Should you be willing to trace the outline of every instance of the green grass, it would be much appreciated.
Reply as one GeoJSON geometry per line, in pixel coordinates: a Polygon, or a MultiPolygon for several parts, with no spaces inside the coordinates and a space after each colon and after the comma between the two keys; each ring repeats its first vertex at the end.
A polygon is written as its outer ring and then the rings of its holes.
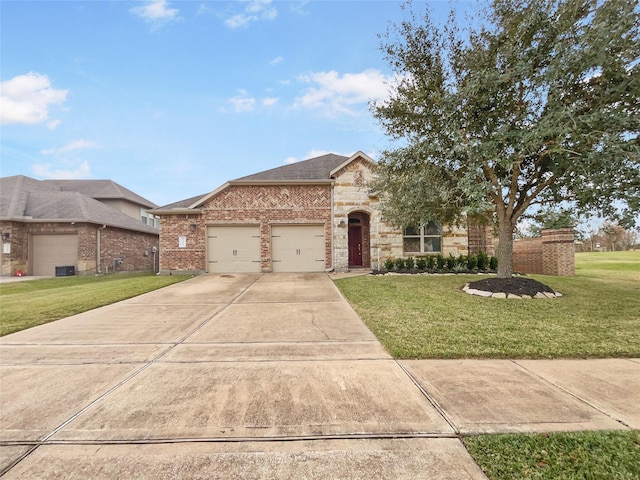
{"type": "Polygon", "coordinates": [[[491,480],[515,479],[568,480],[589,479],[616,480],[640,478],[640,432],[636,431],[556,433],[527,435],[517,434],[485,435],[463,438],[465,446],[478,464],[491,480]]]}
{"type": "Polygon", "coordinates": [[[49,322],[142,294],[189,278],[189,276],[159,276],[152,274],[118,274],[102,276],[77,276],[7,283],[0,284],[0,336],[49,322]]]}
{"type": "Polygon", "coordinates": [[[479,278],[473,275],[435,276],[365,276],[340,279],[335,282],[360,316],[393,356],[397,358],[564,358],[587,357],[631,357],[640,355],[640,252],[576,254],[576,277],[531,276],[565,295],[558,299],[509,300],[471,296],[461,291],[462,285],[479,278]]]}

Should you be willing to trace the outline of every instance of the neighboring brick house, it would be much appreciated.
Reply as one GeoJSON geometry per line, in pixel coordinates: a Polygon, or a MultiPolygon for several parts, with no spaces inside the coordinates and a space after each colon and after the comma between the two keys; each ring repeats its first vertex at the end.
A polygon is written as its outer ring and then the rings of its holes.
{"type": "Polygon", "coordinates": [[[154,209],[152,213],[161,217],[160,248],[160,273],[167,274],[173,272],[302,272],[345,271],[358,268],[371,269],[381,268],[385,259],[441,253],[446,256],[467,254],[469,248],[466,228],[442,227],[432,224],[401,231],[382,220],[377,194],[369,186],[376,163],[364,153],[359,152],[349,157],[329,154],[229,181],[212,192],[154,209]]]}
{"type": "Polygon", "coordinates": [[[79,274],[90,274],[117,271],[155,271],[159,232],[156,217],[147,211],[157,206],[151,202],[110,180],[38,180],[21,175],[0,178],[0,227],[2,238],[2,276],[14,276],[18,271],[26,275],[51,276],[58,274],[69,274],[70,270],[56,267],[73,267],[73,272],[79,274]]]}

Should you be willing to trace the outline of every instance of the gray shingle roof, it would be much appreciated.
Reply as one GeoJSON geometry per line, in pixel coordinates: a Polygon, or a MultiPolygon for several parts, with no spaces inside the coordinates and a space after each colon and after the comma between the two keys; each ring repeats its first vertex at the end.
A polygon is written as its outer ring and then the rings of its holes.
{"type": "Polygon", "coordinates": [[[90,197],[98,200],[105,199],[121,199],[136,203],[146,208],[155,208],[158,206],[152,202],[111,180],[43,180],[44,183],[55,185],[62,191],[78,192],[90,197]]]}
{"type": "Polygon", "coordinates": [[[0,178],[0,219],[18,221],[46,221],[83,222],[106,225],[131,230],[157,234],[158,230],[143,223],[97,200],[79,192],[63,191],[52,182],[41,181],[20,175],[0,178]]]}
{"type": "Polygon", "coordinates": [[[268,170],[234,180],[230,183],[238,182],[253,181],[271,181],[322,180],[330,180],[330,173],[336,168],[348,160],[348,157],[334,154],[328,154],[321,156],[268,170]]]}

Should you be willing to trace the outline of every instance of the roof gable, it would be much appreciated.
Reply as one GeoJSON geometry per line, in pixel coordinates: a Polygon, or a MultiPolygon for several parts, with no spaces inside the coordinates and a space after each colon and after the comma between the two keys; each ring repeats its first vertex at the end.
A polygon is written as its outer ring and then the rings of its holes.
{"type": "Polygon", "coordinates": [[[92,198],[100,200],[113,199],[122,199],[139,205],[146,208],[154,208],[158,206],[152,202],[111,180],[57,180],[43,180],[42,182],[57,186],[61,191],[78,192],[92,198]]]}

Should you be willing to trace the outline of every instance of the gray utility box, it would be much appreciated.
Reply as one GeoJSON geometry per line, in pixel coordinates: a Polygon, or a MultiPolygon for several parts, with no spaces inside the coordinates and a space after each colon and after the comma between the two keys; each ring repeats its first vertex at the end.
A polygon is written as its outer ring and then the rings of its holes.
{"type": "Polygon", "coordinates": [[[63,276],[71,276],[75,275],[75,267],[73,266],[56,266],[55,269],[55,275],[56,277],[63,276]]]}

